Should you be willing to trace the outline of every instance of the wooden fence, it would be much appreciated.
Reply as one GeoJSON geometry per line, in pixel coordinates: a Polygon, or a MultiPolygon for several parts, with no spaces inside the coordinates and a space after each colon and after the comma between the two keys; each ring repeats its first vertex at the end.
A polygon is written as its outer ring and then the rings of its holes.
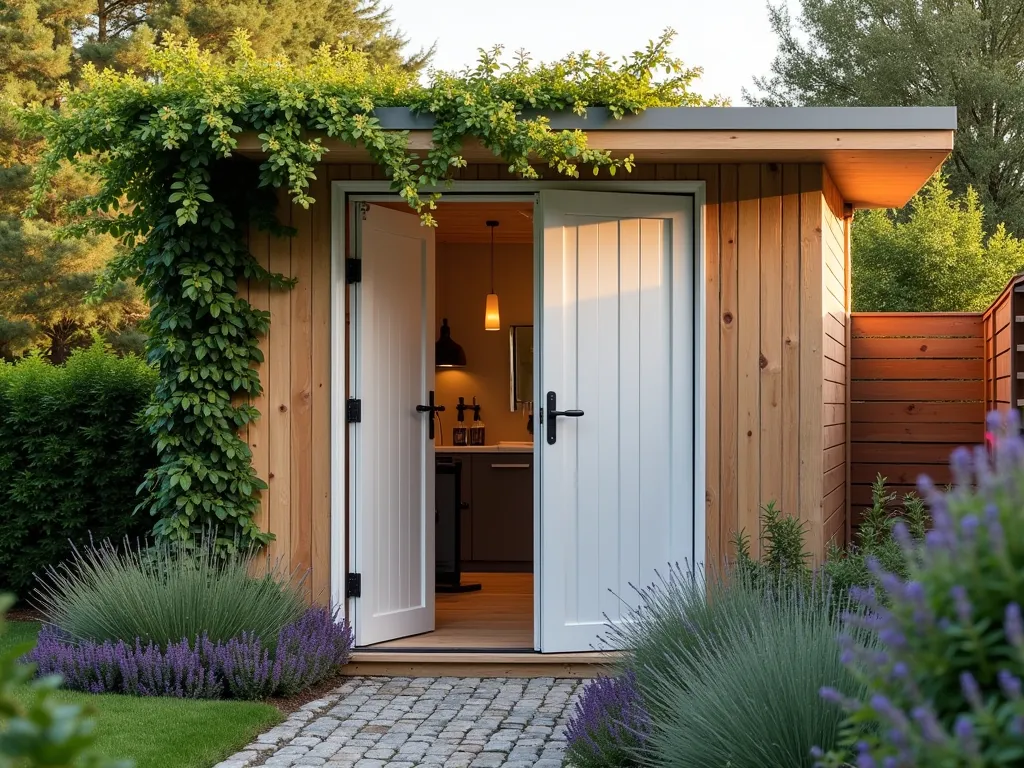
{"type": "Polygon", "coordinates": [[[991,339],[997,334],[995,320],[986,321],[987,313],[854,313],[851,318],[851,466],[850,470],[852,521],[855,525],[862,509],[870,503],[871,483],[879,472],[887,478],[891,489],[902,494],[915,488],[918,475],[926,473],[938,483],[949,482],[948,457],[954,447],[983,442],[988,366],[995,372],[997,366],[986,361],[986,351],[992,349],[986,337],[986,328],[992,329],[991,339]]]}

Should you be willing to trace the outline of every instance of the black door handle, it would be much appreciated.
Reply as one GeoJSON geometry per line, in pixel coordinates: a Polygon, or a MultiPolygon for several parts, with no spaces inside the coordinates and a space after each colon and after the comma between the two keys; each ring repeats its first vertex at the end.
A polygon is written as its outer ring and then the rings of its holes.
{"type": "Polygon", "coordinates": [[[428,405],[416,405],[417,412],[430,414],[430,419],[428,431],[428,437],[432,442],[435,438],[435,414],[446,410],[443,405],[435,405],[435,394],[432,389],[428,395],[428,405]]]}
{"type": "Polygon", "coordinates": [[[548,444],[555,444],[557,439],[557,426],[556,417],[561,416],[577,418],[584,416],[583,410],[574,409],[562,411],[557,411],[557,399],[555,391],[548,391],[546,398],[546,436],[548,444]]]}

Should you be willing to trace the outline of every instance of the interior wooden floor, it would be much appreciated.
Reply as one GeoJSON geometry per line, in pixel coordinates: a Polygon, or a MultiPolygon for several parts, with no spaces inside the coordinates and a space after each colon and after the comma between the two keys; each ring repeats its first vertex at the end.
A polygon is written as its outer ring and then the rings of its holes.
{"type": "Polygon", "coordinates": [[[480,591],[460,593],[436,593],[436,631],[369,646],[370,649],[395,649],[456,650],[471,649],[494,650],[533,650],[534,644],[533,573],[463,573],[462,583],[480,583],[483,587],[480,591]]]}

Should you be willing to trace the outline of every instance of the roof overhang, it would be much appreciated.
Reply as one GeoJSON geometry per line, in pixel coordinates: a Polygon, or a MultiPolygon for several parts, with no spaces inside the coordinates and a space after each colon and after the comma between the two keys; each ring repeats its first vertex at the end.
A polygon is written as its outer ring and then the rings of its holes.
{"type": "MultiPolygon", "coordinates": [[[[605,108],[589,108],[585,117],[569,113],[548,114],[551,127],[558,130],[586,130],[590,147],[605,149],[618,156],[632,154],[640,163],[823,163],[846,201],[860,208],[904,206],[951,153],[956,122],[955,107],[863,107],[839,108],[689,107],[685,108],[650,108],[642,114],[615,120],[605,108]]],[[[410,150],[423,154],[431,148],[432,117],[401,108],[381,108],[375,112],[384,129],[408,131],[410,150]]],[[[325,163],[368,163],[367,150],[324,137],[325,163]]],[[[495,155],[476,141],[467,141],[462,154],[468,162],[495,162],[495,155]]],[[[262,155],[262,143],[253,132],[239,135],[238,153],[250,156],[262,155]]]]}

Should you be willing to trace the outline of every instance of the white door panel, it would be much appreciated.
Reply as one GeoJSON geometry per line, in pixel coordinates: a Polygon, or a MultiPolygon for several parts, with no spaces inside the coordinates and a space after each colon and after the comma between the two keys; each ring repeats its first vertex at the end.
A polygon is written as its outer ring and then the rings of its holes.
{"type": "Polygon", "coordinates": [[[635,603],[633,586],[647,586],[667,564],[694,560],[693,499],[693,202],[686,196],[548,191],[540,193],[543,240],[541,388],[537,400],[544,406],[549,392],[557,393],[557,410],[582,409],[580,418],[557,417],[555,444],[548,442],[551,415],[546,408],[537,439],[541,454],[540,635],[543,652],[582,651],[601,646],[609,622],[619,622],[635,603]]]}
{"type": "Polygon", "coordinates": [[[418,413],[415,406],[426,403],[434,385],[433,337],[434,327],[434,230],[422,226],[417,215],[361,203],[355,213],[358,257],[362,260],[362,281],[354,285],[352,396],[361,399],[361,422],[351,425],[351,498],[356,571],[361,574],[361,597],[355,599],[356,644],[362,646],[434,630],[434,448],[427,434],[432,413],[418,413]]]}

